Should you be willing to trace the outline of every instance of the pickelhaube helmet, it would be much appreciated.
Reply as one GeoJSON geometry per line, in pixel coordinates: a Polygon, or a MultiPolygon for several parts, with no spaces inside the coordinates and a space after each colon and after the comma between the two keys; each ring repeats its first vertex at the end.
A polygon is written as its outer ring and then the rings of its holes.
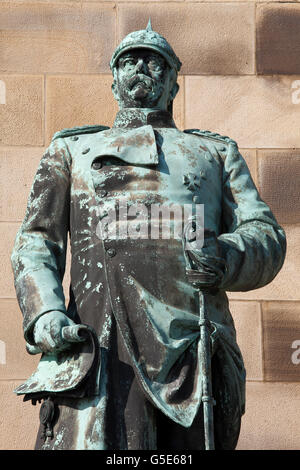
{"type": "Polygon", "coordinates": [[[114,52],[110,64],[111,71],[115,67],[119,58],[124,52],[135,49],[140,48],[153,50],[163,56],[171,68],[175,69],[178,73],[182,65],[172,48],[165,38],[158,33],[152,30],[150,18],[146,29],[132,32],[125,37],[118,46],[114,52]]]}

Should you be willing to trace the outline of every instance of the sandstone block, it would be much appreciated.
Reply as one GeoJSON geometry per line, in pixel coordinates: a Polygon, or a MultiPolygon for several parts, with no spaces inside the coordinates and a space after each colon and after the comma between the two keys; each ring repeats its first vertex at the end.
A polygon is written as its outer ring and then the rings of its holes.
{"type": "Polygon", "coordinates": [[[293,90],[292,86],[295,81],[295,77],[277,76],[220,77],[216,76],[204,77],[195,77],[189,76],[185,77],[186,89],[185,126],[193,128],[198,127],[227,135],[236,140],[241,148],[300,148],[299,122],[300,118],[300,106],[293,103],[293,90]]]}
{"type": "Polygon", "coordinates": [[[116,18],[115,7],[113,3],[85,3],[83,7],[80,2],[51,2],[47,3],[35,2],[1,2],[0,32],[0,42],[2,53],[1,57],[0,72],[37,73],[101,73],[109,71],[109,61],[115,47],[115,28],[116,18]]]}
{"type": "Polygon", "coordinates": [[[300,74],[300,63],[299,59],[300,51],[300,6],[298,2],[293,3],[280,3],[270,4],[268,3],[257,6],[257,34],[256,45],[257,49],[256,54],[257,68],[257,72],[261,74],[300,74]]]}
{"type": "Polygon", "coordinates": [[[271,381],[300,382],[300,325],[299,321],[300,307],[300,303],[294,302],[263,302],[263,326],[264,348],[264,359],[265,379],[271,381]]]}
{"type": "Polygon", "coordinates": [[[258,152],[258,183],[261,196],[271,208],[279,223],[290,224],[295,224],[300,222],[300,200],[299,196],[300,178],[300,150],[287,149],[282,151],[274,150],[266,150],[258,152]]]}
{"type": "Polygon", "coordinates": [[[1,126],[0,145],[16,145],[20,146],[24,145],[39,146],[43,145],[44,137],[44,118],[43,114],[44,100],[43,92],[44,86],[44,80],[42,76],[24,75],[8,75],[0,73],[0,122],[1,126]]]}
{"type": "Polygon", "coordinates": [[[247,380],[263,380],[262,347],[262,332],[260,304],[257,302],[231,301],[230,304],[230,309],[234,320],[237,333],[237,342],[241,350],[244,360],[247,377],[246,375],[247,380]]]}
{"type": "Polygon", "coordinates": [[[147,2],[142,5],[138,4],[120,4],[118,12],[118,40],[122,39],[125,35],[132,31],[145,28],[150,16],[153,29],[163,35],[170,43],[183,64],[181,72],[185,74],[249,74],[254,73],[254,4],[208,3],[159,3],[159,9],[157,3],[147,2]]]}

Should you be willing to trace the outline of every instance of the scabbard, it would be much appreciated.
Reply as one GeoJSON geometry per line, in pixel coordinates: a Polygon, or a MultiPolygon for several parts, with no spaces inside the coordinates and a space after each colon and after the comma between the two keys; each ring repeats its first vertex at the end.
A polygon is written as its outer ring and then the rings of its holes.
{"type": "Polygon", "coordinates": [[[202,397],[204,421],[205,445],[206,450],[215,450],[214,441],[214,428],[213,409],[214,401],[212,393],[211,355],[210,326],[210,322],[207,317],[206,312],[205,297],[205,293],[199,290],[199,306],[200,310],[199,314],[200,338],[200,360],[202,376],[202,397]]]}

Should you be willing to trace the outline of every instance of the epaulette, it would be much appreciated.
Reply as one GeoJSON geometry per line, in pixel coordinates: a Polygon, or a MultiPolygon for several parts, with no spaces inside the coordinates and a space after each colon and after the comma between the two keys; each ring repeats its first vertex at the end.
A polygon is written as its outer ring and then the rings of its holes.
{"type": "Polygon", "coordinates": [[[236,147],[237,145],[237,144],[234,140],[227,136],[221,136],[220,134],[211,132],[211,131],[206,130],[192,129],[188,129],[183,132],[188,133],[194,134],[214,140],[224,143],[230,144],[230,143],[235,145],[236,147]]]}
{"type": "Polygon", "coordinates": [[[84,126],[79,126],[71,128],[63,129],[55,133],[52,139],[52,141],[56,140],[58,138],[63,138],[72,136],[80,134],[87,134],[94,133],[102,131],[109,129],[109,127],[100,125],[88,125],[84,126]]]}

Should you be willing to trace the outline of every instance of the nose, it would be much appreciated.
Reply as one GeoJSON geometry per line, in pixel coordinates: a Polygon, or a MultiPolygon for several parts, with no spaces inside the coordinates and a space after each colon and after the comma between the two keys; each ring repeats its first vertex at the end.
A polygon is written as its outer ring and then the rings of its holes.
{"type": "Polygon", "coordinates": [[[141,59],[138,59],[136,66],[136,71],[138,72],[143,71],[141,72],[146,73],[148,72],[148,68],[146,63],[143,58],[139,58],[141,59]]]}

